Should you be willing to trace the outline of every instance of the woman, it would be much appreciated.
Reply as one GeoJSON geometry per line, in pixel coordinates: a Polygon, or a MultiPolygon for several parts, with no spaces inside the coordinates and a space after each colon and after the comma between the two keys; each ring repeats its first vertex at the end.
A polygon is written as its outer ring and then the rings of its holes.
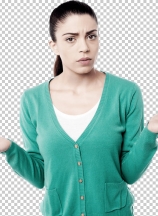
{"type": "Polygon", "coordinates": [[[75,1],[70,1],[62,4],[51,13],[50,20],[50,35],[52,40],[49,43],[51,48],[57,57],[54,67],[54,78],[35,87],[25,90],[21,98],[20,109],[20,123],[25,149],[25,150],[12,140],[1,138],[0,143],[0,149],[2,154],[6,155],[6,160],[17,174],[25,179],[37,188],[46,188],[46,193],[40,205],[41,213],[46,216],[133,216],[133,209],[134,197],[127,185],[135,183],[142,175],[149,165],[157,149],[156,140],[158,132],[158,115],[153,116],[149,123],[144,128],[144,115],[142,95],[140,88],[136,83],[94,68],[94,64],[97,57],[99,47],[98,28],[98,24],[96,16],[93,10],[86,3],[75,1]],[[81,58],[90,58],[86,61],[80,61],[81,58]]]}

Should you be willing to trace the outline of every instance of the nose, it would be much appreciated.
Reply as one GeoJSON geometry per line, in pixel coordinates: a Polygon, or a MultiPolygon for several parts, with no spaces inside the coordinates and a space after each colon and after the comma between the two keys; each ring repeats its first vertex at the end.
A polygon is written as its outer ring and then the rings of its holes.
{"type": "Polygon", "coordinates": [[[81,50],[81,51],[86,52],[90,49],[89,48],[86,42],[84,41],[86,40],[82,40],[82,41],[79,45],[79,46],[81,50]]]}

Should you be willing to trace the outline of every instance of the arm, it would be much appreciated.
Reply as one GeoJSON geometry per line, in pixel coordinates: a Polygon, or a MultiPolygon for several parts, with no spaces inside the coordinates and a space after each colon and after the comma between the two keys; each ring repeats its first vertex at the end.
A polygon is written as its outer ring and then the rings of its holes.
{"type": "Polygon", "coordinates": [[[143,100],[140,88],[135,82],[129,110],[126,116],[126,129],[123,135],[122,153],[121,156],[121,167],[122,177],[128,184],[132,184],[136,182],[143,174],[148,167],[153,157],[156,152],[158,146],[156,140],[158,133],[154,133],[148,129],[147,124],[145,128],[144,125],[144,107],[143,100]]]}
{"type": "Polygon", "coordinates": [[[25,91],[21,97],[20,106],[20,125],[24,144],[25,150],[18,145],[18,144],[11,140],[11,144],[9,148],[5,151],[0,153],[6,155],[6,160],[15,172],[16,173],[34,186],[38,188],[43,188],[44,186],[44,161],[40,153],[36,139],[37,135],[35,126],[32,123],[30,118],[28,109],[27,104],[26,94],[25,91]]]}

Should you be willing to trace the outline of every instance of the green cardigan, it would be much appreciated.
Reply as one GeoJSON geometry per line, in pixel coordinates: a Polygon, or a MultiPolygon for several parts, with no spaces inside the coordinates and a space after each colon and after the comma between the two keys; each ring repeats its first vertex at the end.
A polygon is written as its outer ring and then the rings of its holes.
{"type": "Polygon", "coordinates": [[[6,160],[15,172],[34,186],[42,189],[45,185],[45,195],[38,208],[44,216],[132,216],[134,197],[127,184],[133,184],[141,177],[149,165],[157,149],[158,145],[156,139],[158,134],[151,132],[147,127],[144,127],[144,109],[143,100],[140,88],[135,82],[128,80],[106,72],[106,76],[100,102],[96,112],[92,119],[84,131],[76,141],[71,138],[63,129],[59,123],[52,104],[49,89],[49,80],[29,89],[25,90],[21,97],[20,104],[20,125],[25,149],[21,148],[17,143],[11,140],[11,146],[4,152],[0,153],[6,156],[6,160]]]}

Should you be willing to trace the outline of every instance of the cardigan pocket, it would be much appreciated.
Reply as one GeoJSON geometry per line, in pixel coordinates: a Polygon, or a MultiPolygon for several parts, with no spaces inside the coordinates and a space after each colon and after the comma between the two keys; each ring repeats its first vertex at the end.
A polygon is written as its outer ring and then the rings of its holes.
{"type": "Polygon", "coordinates": [[[46,190],[43,201],[40,204],[40,209],[41,213],[45,216],[62,216],[62,206],[60,201],[59,196],[57,192],[56,188],[52,189],[46,189],[46,190]]]}
{"type": "Polygon", "coordinates": [[[124,180],[119,183],[105,183],[105,188],[104,192],[105,198],[104,206],[105,208],[105,212],[110,212],[117,209],[120,209],[126,205],[127,197],[127,193],[128,191],[127,186],[124,180]]]}

